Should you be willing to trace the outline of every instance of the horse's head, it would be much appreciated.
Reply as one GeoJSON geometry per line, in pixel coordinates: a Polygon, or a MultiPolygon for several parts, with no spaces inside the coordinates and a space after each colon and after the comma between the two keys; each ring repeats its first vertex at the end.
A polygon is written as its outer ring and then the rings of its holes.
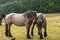
{"type": "Polygon", "coordinates": [[[36,22],[37,22],[37,25],[41,26],[43,22],[42,21],[42,20],[38,18],[36,22]]]}
{"type": "Polygon", "coordinates": [[[43,15],[41,14],[40,13],[38,17],[37,15],[37,22],[36,20],[37,24],[37,25],[41,26],[44,21],[43,19],[43,15]]]}

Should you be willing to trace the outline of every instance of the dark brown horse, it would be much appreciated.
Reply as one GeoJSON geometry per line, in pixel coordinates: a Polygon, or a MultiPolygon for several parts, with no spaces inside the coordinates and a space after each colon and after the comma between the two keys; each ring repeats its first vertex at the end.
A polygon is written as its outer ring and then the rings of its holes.
{"type": "Polygon", "coordinates": [[[47,24],[45,15],[41,13],[37,13],[37,17],[35,22],[34,22],[32,27],[31,34],[33,37],[33,32],[35,24],[37,24],[38,34],[40,35],[40,39],[43,39],[42,30],[42,26],[44,29],[44,37],[48,36],[47,35],[47,31],[46,33],[47,26],[46,28],[47,24]]]}
{"type": "Polygon", "coordinates": [[[2,23],[1,23],[3,18],[5,18],[6,14],[1,13],[0,16],[0,25],[2,25],[2,23]]]}
{"type": "Polygon", "coordinates": [[[32,10],[30,11],[28,11],[21,14],[13,13],[9,13],[11,14],[6,15],[5,19],[6,23],[6,33],[5,31],[6,36],[12,37],[11,33],[10,32],[10,28],[12,24],[14,24],[18,26],[21,26],[21,28],[24,24],[26,26],[27,34],[27,38],[30,39],[31,39],[30,35],[29,34],[30,28],[33,21],[34,19],[35,21],[36,15],[36,11],[32,10]]]}

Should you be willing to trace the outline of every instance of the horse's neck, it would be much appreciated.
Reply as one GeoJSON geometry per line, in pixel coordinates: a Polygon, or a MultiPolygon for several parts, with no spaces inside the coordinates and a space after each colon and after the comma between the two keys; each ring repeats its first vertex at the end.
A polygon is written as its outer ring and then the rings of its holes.
{"type": "Polygon", "coordinates": [[[24,13],[22,13],[25,18],[26,14],[24,13]]]}

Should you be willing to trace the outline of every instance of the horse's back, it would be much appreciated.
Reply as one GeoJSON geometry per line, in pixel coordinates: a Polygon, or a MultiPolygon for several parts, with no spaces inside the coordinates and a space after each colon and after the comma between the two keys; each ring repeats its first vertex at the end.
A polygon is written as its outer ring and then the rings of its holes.
{"type": "Polygon", "coordinates": [[[16,25],[24,25],[25,19],[23,15],[23,14],[11,13],[9,14],[5,17],[6,22],[11,22],[16,25]]]}
{"type": "Polygon", "coordinates": [[[13,18],[14,22],[12,22],[16,25],[24,25],[25,19],[23,15],[24,14],[16,14],[13,16],[14,20],[13,18]]]}

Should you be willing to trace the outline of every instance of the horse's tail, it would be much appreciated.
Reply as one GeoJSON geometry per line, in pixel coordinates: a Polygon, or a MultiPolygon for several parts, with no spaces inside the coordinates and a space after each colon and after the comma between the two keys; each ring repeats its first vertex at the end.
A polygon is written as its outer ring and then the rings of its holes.
{"type": "Polygon", "coordinates": [[[5,27],[5,33],[6,37],[7,35],[8,30],[7,32],[8,28],[7,26],[8,26],[6,22],[5,27]]]}
{"type": "Polygon", "coordinates": [[[6,25],[5,23],[6,27],[8,26],[7,22],[6,25]]]}

